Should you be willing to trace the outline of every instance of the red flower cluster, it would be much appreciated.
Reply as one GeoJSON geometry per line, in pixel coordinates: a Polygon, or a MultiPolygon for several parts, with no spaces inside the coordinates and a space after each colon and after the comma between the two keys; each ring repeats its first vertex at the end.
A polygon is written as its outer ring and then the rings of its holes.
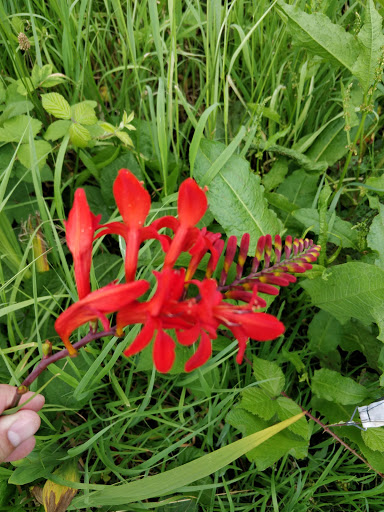
{"type": "Polygon", "coordinates": [[[87,321],[94,325],[99,318],[105,330],[109,329],[108,313],[117,312],[117,334],[122,336],[124,327],[134,324],[143,324],[143,329],[123,354],[130,356],[141,351],[153,340],[153,357],[155,366],[159,372],[168,372],[174,363],[176,342],[186,346],[198,344],[197,348],[185,365],[185,371],[190,371],[204,364],[211,357],[212,345],[220,326],[230,330],[240,343],[237,362],[241,362],[249,338],[261,341],[274,339],[284,333],[284,325],[272,315],[256,311],[266,305],[257,292],[277,294],[278,290],[274,285],[285,286],[297,279],[288,272],[305,272],[317,258],[320,248],[310,241],[285,239],[285,260],[281,261],[282,245],[280,237],[276,235],[274,243],[274,265],[270,266],[272,254],[272,238],[268,235],[261,237],[258,242],[251,273],[246,277],[242,277],[249,246],[249,235],[245,234],[241,240],[235,280],[226,286],[227,275],[237,252],[237,237],[229,238],[219,283],[212,278],[225,244],[220,235],[196,227],[207,209],[206,193],[190,178],[181,183],[178,198],[178,215],[161,218],[144,227],[151,203],[149,194],[135,176],[126,169],[121,169],[112,189],[123,221],[100,225],[100,219],[90,211],[83,189],[78,189],[66,225],[67,244],[73,256],[75,275],[79,299],[58,317],[54,326],[72,357],[77,354],[69,339],[71,333],[87,321]],[[92,248],[94,239],[107,234],[116,234],[123,237],[126,243],[125,268],[126,285],[113,283],[91,293],[89,277],[92,259],[92,248]],[[147,280],[135,280],[140,244],[147,239],[158,239],[165,254],[163,269],[155,273],[157,288],[152,298],[144,301],[142,295],[150,288],[147,280]],[[205,277],[202,281],[193,278],[199,264],[208,251],[210,255],[205,277]],[[191,257],[188,269],[174,267],[181,252],[189,252],[191,257]],[[190,285],[197,287],[198,294],[190,299],[188,295],[190,285]],[[174,232],[172,237],[159,233],[164,227],[174,232]],[[234,305],[225,299],[240,301],[245,305],[234,305]],[[257,270],[263,256],[265,265],[261,271],[257,270]]]}

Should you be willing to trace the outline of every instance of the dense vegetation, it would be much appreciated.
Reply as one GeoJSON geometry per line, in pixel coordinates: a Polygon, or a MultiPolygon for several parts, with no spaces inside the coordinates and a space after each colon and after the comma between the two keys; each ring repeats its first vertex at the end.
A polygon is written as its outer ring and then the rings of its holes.
{"type": "MultiPolygon", "coordinates": [[[[150,348],[128,360],[121,354],[139,331],[134,326],[123,338],[109,337],[93,341],[76,356],[49,366],[32,385],[46,396],[36,448],[26,460],[0,466],[0,510],[39,511],[39,490],[48,478],[60,483],[73,479],[79,491],[67,510],[157,510],[161,512],[236,511],[383,511],[384,435],[382,427],[362,431],[352,426],[323,428],[327,424],[348,421],[355,408],[380,399],[384,372],[384,196],[383,95],[384,36],[382,31],[383,1],[302,0],[291,5],[282,1],[157,1],[83,0],[79,1],[3,0],[0,7],[0,382],[19,385],[41,359],[44,340],[52,341],[54,352],[63,348],[53,322],[77,297],[71,256],[66,245],[63,220],[67,218],[77,187],[85,189],[91,210],[105,222],[119,219],[111,187],[120,168],[127,168],[143,181],[152,198],[151,220],[176,213],[177,189],[188,176],[207,188],[210,207],[199,226],[227,236],[250,233],[252,257],[258,237],[265,234],[310,238],[323,247],[317,265],[268,303],[268,312],[285,322],[285,334],[272,342],[249,341],[244,363],[236,365],[237,341],[223,332],[213,344],[213,359],[194,372],[185,374],[183,365],[191,352],[180,350],[171,373],[161,374],[154,370],[150,348]],[[305,417],[250,451],[232,443],[300,412],[302,406],[320,422],[305,417]],[[232,445],[230,463],[198,458],[232,445]],[[196,467],[167,478],[166,472],[194,460],[196,467]],[[151,483],[150,475],[165,475],[159,483],[151,483]],[[100,485],[117,485],[96,495],[100,485]],[[127,486],[145,476],[140,485],[127,486]]],[[[97,239],[91,274],[92,290],[124,277],[123,245],[117,236],[97,239]]],[[[147,241],[140,250],[139,275],[148,280],[161,263],[161,248],[147,241]]],[[[72,335],[74,341],[87,334],[86,324],[72,335]]]]}

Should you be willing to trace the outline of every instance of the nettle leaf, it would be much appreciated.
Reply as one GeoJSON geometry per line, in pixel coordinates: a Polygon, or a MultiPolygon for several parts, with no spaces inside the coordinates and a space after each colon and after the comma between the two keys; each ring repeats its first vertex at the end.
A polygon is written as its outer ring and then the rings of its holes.
{"type": "Polygon", "coordinates": [[[283,18],[286,17],[288,21],[288,26],[294,39],[300,46],[332,63],[340,65],[352,71],[359,55],[359,45],[351,33],[346,32],[342,26],[332,23],[328,17],[321,13],[308,14],[296,7],[286,4],[280,0],[278,3],[278,12],[283,18]]]}
{"type": "MultiPolygon", "coordinates": [[[[308,446],[308,442],[298,438],[286,431],[281,433],[276,434],[273,439],[266,441],[256,449],[251,450],[246,454],[248,459],[256,464],[258,471],[263,471],[272,465],[282,457],[288,453],[299,459],[306,457],[308,446]]],[[[244,435],[248,435],[260,431],[269,426],[268,423],[246,411],[239,408],[237,408],[230,411],[226,419],[229,424],[241,431],[244,435]]]]}
{"type": "Polygon", "coordinates": [[[378,215],[374,217],[369,232],[367,236],[367,243],[370,248],[378,253],[378,257],[375,261],[375,264],[383,269],[384,269],[384,205],[379,202],[379,211],[378,215]]]}
{"type": "MultiPolygon", "coordinates": [[[[264,198],[264,189],[260,182],[260,178],[251,172],[249,162],[238,156],[232,155],[226,162],[209,184],[207,196],[211,211],[228,236],[235,235],[240,240],[243,234],[249,232],[251,239],[249,254],[254,253],[258,237],[268,233],[274,235],[280,231],[281,224],[275,213],[268,209],[267,202],[264,198]]],[[[196,157],[194,168],[194,175],[197,181],[201,183],[217,158],[219,158],[226,148],[225,144],[202,139],[196,157]]]]}
{"type": "Polygon", "coordinates": [[[242,399],[240,405],[240,407],[252,413],[257,415],[263,419],[268,420],[272,418],[276,413],[276,401],[268,394],[262,389],[258,388],[248,388],[243,391],[241,395],[242,399]]]}
{"type": "Polygon", "coordinates": [[[267,393],[274,397],[279,396],[284,387],[285,383],[285,378],[283,373],[280,367],[274,362],[265,360],[260,358],[254,357],[253,362],[253,369],[255,377],[258,382],[260,388],[264,389],[267,393]]]}
{"type": "MultiPolygon", "coordinates": [[[[51,150],[51,145],[47,142],[42,140],[33,141],[33,150],[36,155],[36,160],[40,169],[45,165],[48,156],[51,150]]],[[[31,151],[31,147],[29,143],[21,145],[18,151],[17,156],[19,160],[23,165],[31,170],[33,161],[31,151]]]]}
{"type": "Polygon", "coordinates": [[[94,110],[97,105],[97,103],[93,101],[83,101],[85,102],[78,103],[72,107],[73,117],[76,123],[80,123],[84,125],[92,125],[97,123],[98,121],[94,110]]]}
{"type": "MultiPolygon", "coordinates": [[[[327,220],[329,233],[328,240],[338,246],[342,245],[345,248],[357,248],[358,244],[358,235],[357,231],[352,229],[352,224],[339,218],[332,212],[327,212],[327,220]]],[[[301,208],[292,212],[292,216],[306,228],[311,227],[311,231],[318,235],[320,231],[319,210],[312,208],[301,208]]]]}
{"type": "Polygon", "coordinates": [[[378,322],[381,329],[379,339],[384,341],[384,329],[382,325],[382,315],[380,315],[384,310],[384,271],[376,266],[360,262],[351,262],[329,268],[327,275],[310,281],[306,280],[300,283],[304,289],[310,294],[313,304],[324,310],[328,311],[343,324],[352,317],[361,321],[365,326],[373,322],[378,322]]]}
{"type": "Polygon", "coordinates": [[[370,428],[362,432],[362,438],[367,447],[374,451],[384,452],[384,429],[380,428],[370,428]]]}
{"type": "Polygon", "coordinates": [[[71,124],[71,121],[67,120],[59,120],[54,122],[48,127],[48,128],[44,136],[45,139],[54,141],[65,136],[68,132],[71,124]]]}
{"type": "MultiPolygon", "coordinates": [[[[284,396],[280,396],[275,400],[276,406],[277,414],[280,420],[287,419],[293,415],[299,414],[302,410],[294,401],[284,396]]],[[[295,434],[307,440],[310,439],[310,431],[309,426],[304,416],[294,424],[291,425],[287,428],[295,434]]]]}
{"type": "Polygon", "coordinates": [[[323,368],[323,369],[315,371],[312,379],[311,386],[312,392],[320,398],[321,398],[344,405],[353,404],[357,404],[367,398],[369,393],[366,388],[359,384],[349,377],[344,377],[335,371],[323,368]]]}
{"type": "Polygon", "coordinates": [[[71,119],[71,108],[69,104],[65,98],[61,94],[55,93],[48,93],[41,96],[42,100],[42,104],[44,109],[55,117],[61,119],[71,119]]]}
{"type": "Polygon", "coordinates": [[[69,129],[70,139],[72,143],[76,146],[84,148],[92,138],[90,132],[85,127],[81,125],[76,123],[72,123],[69,129]]]}
{"type": "Polygon", "coordinates": [[[13,117],[4,122],[3,126],[0,130],[0,142],[19,142],[21,139],[24,143],[28,142],[30,134],[30,128],[32,131],[32,136],[35,137],[42,127],[42,123],[38,120],[30,117],[26,115],[18,115],[20,116],[13,117]]]}
{"type": "Polygon", "coordinates": [[[375,8],[373,0],[367,0],[363,20],[363,26],[358,34],[357,39],[360,44],[360,53],[358,58],[353,66],[352,70],[353,74],[357,77],[364,91],[367,92],[370,86],[373,84],[382,53],[382,48],[384,45],[384,36],[382,32],[382,18],[379,13],[375,8]]]}

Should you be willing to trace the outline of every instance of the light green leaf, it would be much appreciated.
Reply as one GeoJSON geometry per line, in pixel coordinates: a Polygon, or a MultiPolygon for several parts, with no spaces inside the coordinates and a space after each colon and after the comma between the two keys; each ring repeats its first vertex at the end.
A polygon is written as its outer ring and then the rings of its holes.
{"type": "Polygon", "coordinates": [[[384,205],[379,202],[379,211],[378,215],[374,217],[369,232],[367,236],[367,243],[370,248],[378,253],[378,257],[375,261],[375,264],[383,269],[384,269],[384,205]]]}
{"type": "Polygon", "coordinates": [[[265,420],[271,419],[276,413],[276,401],[262,389],[258,388],[248,388],[243,391],[241,395],[242,399],[240,405],[240,407],[244,409],[253,414],[255,414],[265,420]]]}
{"type": "Polygon", "coordinates": [[[18,142],[22,139],[22,142],[28,142],[30,133],[29,132],[30,128],[32,131],[32,136],[35,137],[42,127],[42,123],[36,119],[30,117],[26,115],[18,115],[20,116],[13,117],[4,122],[3,126],[0,130],[0,142],[18,142]]]}
{"type": "Polygon", "coordinates": [[[288,26],[296,43],[307,50],[319,56],[332,63],[340,65],[352,71],[359,54],[359,46],[352,34],[346,32],[342,26],[332,23],[330,19],[322,13],[308,14],[294,6],[288,5],[280,0],[278,3],[280,15],[288,20],[288,26]]]}
{"type": "Polygon", "coordinates": [[[7,103],[0,117],[0,125],[6,121],[6,120],[11,118],[22,114],[29,113],[34,107],[33,103],[29,101],[15,101],[7,103]]]}
{"type": "MultiPolygon", "coordinates": [[[[258,238],[269,232],[272,236],[280,231],[281,225],[275,213],[267,208],[267,203],[264,198],[263,189],[260,183],[260,178],[252,173],[248,162],[239,156],[232,155],[210,183],[207,193],[210,209],[217,220],[222,226],[228,236],[235,235],[240,239],[246,231],[251,234],[250,253],[254,252],[258,238]]],[[[203,139],[197,152],[194,169],[194,176],[199,183],[203,181],[205,175],[226,148],[224,144],[203,139]]]]}
{"type": "Polygon", "coordinates": [[[53,122],[48,128],[44,136],[45,139],[54,141],[65,136],[69,130],[70,124],[71,126],[71,121],[67,120],[60,120],[53,122]]]}
{"type": "Polygon", "coordinates": [[[284,195],[273,192],[266,192],[265,197],[269,204],[287,213],[291,213],[300,207],[295,204],[290,202],[284,195]]]}
{"type": "Polygon", "coordinates": [[[320,398],[321,398],[344,405],[353,404],[357,404],[366,399],[369,393],[366,388],[359,384],[349,377],[344,377],[337,372],[323,368],[314,372],[311,385],[312,392],[320,398]]]}
{"type": "MultiPolygon", "coordinates": [[[[40,169],[45,165],[47,158],[51,150],[51,145],[47,142],[43,140],[33,141],[34,150],[36,154],[36,158],[38,165],[40,169]]],[[[31,148],[29,143],[21,145],[18,151],[17,156],[19,160],[23,165],[29,169],[33,168],[32,167],[32,161],[31,148]]]]}
{"type": "Polygon", "coordinates": [[[338,319],[342,324],[352,317],[361,321],[364,325],[368,325],[376,320],[376,315],[375,308],[379,311],[384,309],[384,271],[376,266],[360,262],[351,262],[329,268],[327,275],[315,279],[311,281],[307,280],[301,283],[304,289],[310,294],[313,304],[324,310],[328,311],[338,319]]]}
{"type": "Polygon", "coordinates": [[[374,451],[378,451],[382,453],[384,452],[384,429],[380,428],[370,428],[362,432],[362,438],[364,442],[370,449],[374,451]]]}
{"type": "Polygon", "coordinates": [[[80,123],[84,125],[92,125],[98,122],[94,109],[97,104],[94,102],[83,101],[85,102],[78,103],[72,107],[73,117],[76,123],[80,123]]]}
{"type": "Polygon", "coordinates": [[[41,96],[42,100],[42,104],[44,109],[55,117],[61,119],[71,119],[71,108],[69,104],[66,100],[61,94],[55,93],[48,93],[41,96]]]}
{"type": "Polygon", "coordinates": [[[301,418],[301,414],[253,434],[188,463],[154,476],[146,476],[141,479],[125,484],[110,487],[100,486],[100,490],[75,499],[72,504],[76,508],[82,508],[91,506],[116,505],[121,505],[166,495],[197,480],[205,477],[223,468],[241,456],[254,449],[301,418]]]}
{"type": "Polygon", "coordinates": [[[69,133],[71,142],[76,146],[84,148],[88,143],[91,139],[91,135],[89,131],[85,127],[81,125],[76,123],[72,123],[69,129],[69,133]]]}
{"type": "Polygon", "coordinates": [[[280,367],[275,362],[269,361],[256,357],[254,357],[253,362],[253,369],[255,377],[260,387],[266,391],[271,397],[279,396],[284,387],[285,383],[285,378],[283,373],[280,367]]]}
{"type": "Polygon", "coordinates": [[[364,91],[367,92],[370,86],[373,84],[379,63],[382,56],[382,48],[384,45],[384,36],[382,32],[382,18],[376,9],[373,0],[367,0],[363,18],[363,25],[357,37],[360,47],[359,55],[352,69],[353,74],[357,77],[364,91]]]}
{"type": "MultiPolygon", "coordinates": [[[[292,415],[299,414],[302,410],[294,401],[288,398],[283,396],[279,396],[275,402],[276,404],[277,414],[280,420],[284,420],[291,417],[292,415]]],[[[309,426],[304,416],[298,421],[296,423],[291,425],[288,429],[297,435],[307,440],[310,439],[310,431],[309,426]]]]}
{"type": "Polygon", "coordinates": [[[5,89],[5,88],[2,81],[0,81],[0,103],[4,103],[6,98],[5,89]]]}
{"type": "Polygon", "coordinates": [[[51,64],[47,64],[41,67],[38,66],[38,64],[35,64],[32,70],[32,72],[31,77],[34,88],[38,87],[41,83],[45,81],[52,72],[52,66],[51,64]]]}
{"type": "Polygon", "coordinates": [[[116,131],[115,134],[123,143],[125,145],[131,147],[133,146],[133,143],[131,138],[126,132],[122,131],[116,131]]]}
{"type": "MultiPolygon", "coordinates": [[[[328,225],[329,233],[328,241],[333,243],[338,246],[342,244],[343,248],[357,248],[358,240],[358,235],[357,231],[352,229],[352,224],[347,221],[345,221],[336,216],[332,226],[332,218],[333,212],[327,212],[326,216],[328,225]]],[[[312,226],[310,230],[319,235],[320,231],[319,213],[317,209],[309,208],[302,208],[293,211],[292,216],[306,228],[312,226]]]]}

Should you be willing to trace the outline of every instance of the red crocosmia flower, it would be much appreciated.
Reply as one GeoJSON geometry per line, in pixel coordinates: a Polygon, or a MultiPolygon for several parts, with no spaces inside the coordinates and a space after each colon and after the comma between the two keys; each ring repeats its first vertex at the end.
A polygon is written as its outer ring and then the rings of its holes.
{"type": "Polygon", "coordinates": [[[190,281],[196,271],[199,264],[208,250],[211,252],[211,257],[207,267],[207,272],[209,278],[215,269],[221,254],[223,246],[223,244],[217,244],[217,241],[221,238],[221,233],[216,233],[208,232],[206,228],[201,229],[201,235],[189,251],[192,256],[186,274],[186,281],[190,281]]]}
{"type": "Polygon", "coordinates": [[[66,236],[67,244],[73,256],[74,263],[75,277],[79,299],[82,299],[90,293],[90,282],[89,278],[92,259],[92,246],[95,232],[99,227],[99,223],[101,215],[95,216],[90,210],[86,197],[85,191],[80,188],[75,193],[73,206],[69,213],[68,220],[64,222],[66,229],[66,236]]]}
{"type": "Polygon", "coordinates": [[[137,353],[144,349],[151,341],[155,335],[153,350],[154,363],[157,370],[163,373],[168,372],[172,367],[175,357],[175,341],[163,330],[170,328],[183,328],[190,327],[190,324],[186,321],[173,315],[173,308],[179,304],[179,300],[184,291],[185,273],[184,269],[177,270],[173,269],[165,269],[161,272],[154,272],[158,283],[156,291],[152,299],[145,303],[135,303],[126,308],[120,309],[117,315],[117,326],[119,335],[124,326],[136,323],[141,323],[145,324],[142,330],[130,346],[124,351],[124,355],[128,357],[137,353]]]}
{"type": "Polygon", "coordinates": [[[110,328],[106,315],[126,306],[134,301],[140,296],[147,291],[149,284],[147,281],[142,280],[131,283],[123,284],[111,284],[89,294],[84,298],[73,304],[58,317],[55,323],[55,328],[62,340],[71,356],[75,356],[77,352],[70,342],[69,338],[72,332],[77,328],[87,322],[99,319],[106,331],[110,328]]]}
{"type": "Polygon", "coordinates": [[[117,234],[123,237],[126,243],[125,270],[126,281],[129,282],[134,280],[137,268],[139,250],[141,243],[145,240],[153,238],[160,240],[164,251],[168,249],[168,242],[167,237],[158,234],[156,230],[152,226],[143,227],[151,206],[150,196],[141,183],[128,169],[121,169],[118,174],[113,186],[113,192],[120,213],[123,219],[123,223],[117,222],[113,222],[102,226],[104,229],[96,236],[99,237],[108,234],[117,234]]]}
{"type": "Polygon", "coordinates": [[[164,265],[165,268],[173,266],[181,252],[189,250],[201,235],[200,230],[194,227],[204,215],[208,206],[205,191],[201,189],[193,179],[189,178],[180,185],[178,199],[178,220],[171,216],[164,217],[151,224],[157,229],[167,227],[173,230],[175,234],[166,253],[164,265]]]}

